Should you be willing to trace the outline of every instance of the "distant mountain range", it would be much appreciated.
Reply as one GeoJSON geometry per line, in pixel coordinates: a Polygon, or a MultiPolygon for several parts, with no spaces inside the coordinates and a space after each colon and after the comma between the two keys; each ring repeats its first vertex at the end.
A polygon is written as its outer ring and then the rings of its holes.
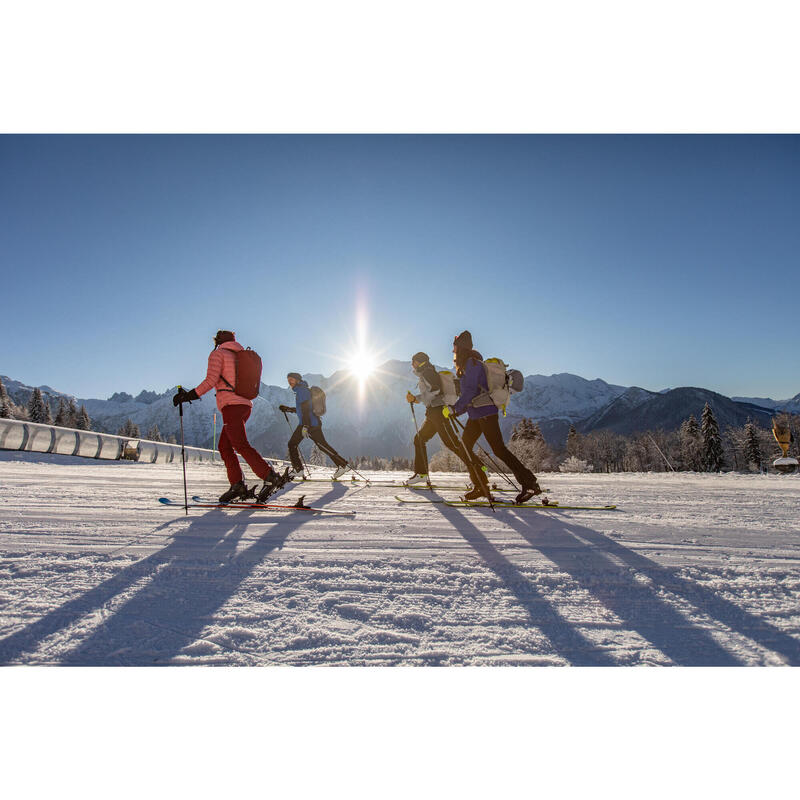
{"type": "MultiPolygon", "coordinates": [[[[524,416],[538,422],[547,441],[562,446],[571,424],[583,433],[604,429],[623,434],[655,429],[674,430],[692,413],[699,419],[704,403],[709,402],[721,427],[743,425],[749,418],[767,427],[772,414],[781,409],[800,414],[800,394],[783,402],[765,398],[729,398],[706,389],[685,386],[658,392],[609,384],[600,379],[590,380],[567,373],[546,376],[532,375],[525,378],[524,391],[511,397],[507,415],[500,423],[506,433],[524,416]]],[[[326,436],[344,455],[409,456],[415,427],[404,394],[417,383],[409,362],[391,360],[385,363],[363,387],[346,371],[338,371],[327,377],[312,373],[303,377],[326,390],[328,411],[324,420],[326,436]]],[[[178,415],[171,401],[175,386],[161,393],[145,390],[135,396],[119,391],[106,400],[75,398],[77,405],[84,404],[92,420],[108,432],[116,432],[130,417],[144,434],[156,423],[164,437],[179,435],[178,415]]],[[[298,418],[288,414],[290,427],[277,407],[281,404],[295,405],[291,389],[263,384],[247,426],[251,441],[265,454],[281,457],[286,453],[286,441],[298,418]]],[[[217,410],[212,392],[185,408],[184,424],[187,444],[209,447],[212,440],[212,414],[217,410]]],[[[8,393],[16,404],[26,405],[33,387],[0,375],[8,393]]],[[[71,396],[43,385],[40,389],[54,401],[71,396]]],[[[423,411],[417,406],[417,418],[421,422],[423,411]]],[[[217,416],[217,434],[223,421],[217,416]]]]}

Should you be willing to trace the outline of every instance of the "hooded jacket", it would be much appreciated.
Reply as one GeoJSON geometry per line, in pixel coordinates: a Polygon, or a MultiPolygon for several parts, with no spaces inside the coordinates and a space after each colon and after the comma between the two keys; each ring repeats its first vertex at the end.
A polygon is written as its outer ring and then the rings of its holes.
{"type": "Polygon", "coordinates": [[[308,427],[316,427],[320,425],[320,421],[318,417],[313,414],[312,408],[311,393],[306,380],[302,380],[293,387],[296,397],[296,411],[301,425],[308,427]]]}
{"type": "Polygon", "coordinates": [[[472,405],[473,401],[482,395],[488,396],[488,383],[483,361],[471,356],[467,361],[464,369],[464,373],[460,380],[460,395],[454,409],[457,416],[467,411],[470,419],[477,419],[489,416],[493,414],[498,414],[498,409],[489,397],[488,404],[476,407],[472,405]]]}
{"type": "Polygon", "coordinates": [[[430,362],[426,362],[417,369],[413,369],[414,374],[418,377],[418,382],[419,394],[415,395],[415,400],[424,404],[426,408],[445,406],[444,398],[442,394],[442,386],[441,377],[430,362]]]}
{"type": "Polygon", "coordinates": [[[236,382],[236,353],[244,349],[242,345],[235,341],[229,341],[221,344],[209,355],[207,373],[206,378],[195,389],[198,396],[202,396],[213,388],[216,392],[216,405],[221,412],[225,406],[237,404],[246,405],[252,408],[252,401],[235,393],[232,389],[236,382]]]}

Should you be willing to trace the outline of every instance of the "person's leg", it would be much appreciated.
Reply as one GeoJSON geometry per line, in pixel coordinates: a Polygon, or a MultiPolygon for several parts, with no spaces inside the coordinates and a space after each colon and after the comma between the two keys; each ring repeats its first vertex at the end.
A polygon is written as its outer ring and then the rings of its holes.
{"type": "Polygon", "coordinates": [[[437,426],[440,437],[444,445],[454,453],[466,466],[474,487],[482,486],[488,489],[488,481],[476,458],[469,454],[453,428],[452,423],[442,415],[440,415],[441,423],[437,426]]]}
{"type": "Polygon", "coordinates": [[[288,448],[290,460],[294,471],[297,472],[301,472],[303,468],[299,453],[299,445],[302,440],[302,425],[298,425],[292,434],[288,443],[288,448]]]}
{"type": "Polygon", "coordinates": [[[523,489],[535,487],[537,482],[534,474],[526,467],[518,459],[505,445],[499,425],[498,415],[493,414],[479,420],[481,429],[495,455],[508,466],[523,489]]]}
{"type": "Polygon", "coordinates": [[[237,483],[243,481],[243,474],[237,457],[227,435],[227,424],[223,424],[218,443],[218,450],[225,465],[229,482],[232,486],[237,483]]]}
{"type": "Polygon", "coordinates": [[[462,434],[461,440],[464,447],[470,457],[474,457],[473,449],[477,441],[481,434],[481,428],[479,423],[477,420],[469,419],[462,434]]]}
{"type": "Polygon", "coordinates": [[[414,438],[415,459],[414,464],[414,470],[417,475],[427,474],[429,471],[429,466],[426,448],[426,444],[437,433],[437,425],[436,414],[441,418],[441,412],[437,409],[429,409],[426,413],[425,419],[421,428],[414,438]]]}
{"type": "Polygon", "coordinates": [[[243,404],[233,404],[223,408],[222,413],[224,423],[224,429],[234,450],[242,456],[254,472],[262,481],[266,481],[272,470],[270,466],[250,444],[246,437],[245,424],[250,415],[251,408],[243,404]]]}
{"type": "Polygon", "coordinates": [[[341,467],[347,465],[347,461],[325,440],[321,425],[316,427],[312,427],[308,429],[310,438],[315,442],[322,452],[330,456],[336,466],[341,467]]]}

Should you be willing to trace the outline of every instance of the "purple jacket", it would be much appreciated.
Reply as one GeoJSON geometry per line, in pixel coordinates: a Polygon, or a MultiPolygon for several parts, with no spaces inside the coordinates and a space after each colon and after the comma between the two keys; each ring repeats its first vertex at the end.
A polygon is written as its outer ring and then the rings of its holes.
{"type": "Polygon", "coordinates": [[[482,393],[488,390],[488,385],[483,362],[471,358],[467,360],[464,374],[460,380],[460,396],[454,408],[456,415],[463,414],[466,410],[470,419],[477,419],[498,414],[498,407],[492,403],[475,408],[470,405],[473,399],[482,393]]]}

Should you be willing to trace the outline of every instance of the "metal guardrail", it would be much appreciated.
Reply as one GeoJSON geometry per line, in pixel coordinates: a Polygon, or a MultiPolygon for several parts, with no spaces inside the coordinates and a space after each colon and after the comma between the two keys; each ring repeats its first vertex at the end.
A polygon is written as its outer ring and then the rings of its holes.
{"type": "MultiPolygon", "coordinates": [[[[0,449],[68,455],[98,459],[115,460],[126,458],[147,463],[163,463],[180,462],[180,445],[119,436],[91,431],[86,431],[10,419],[0,419],[0,449]]],[[[186,446],[185,451],[187,462],[218,461],[217,454],[213,450],[186,446]]]]}

